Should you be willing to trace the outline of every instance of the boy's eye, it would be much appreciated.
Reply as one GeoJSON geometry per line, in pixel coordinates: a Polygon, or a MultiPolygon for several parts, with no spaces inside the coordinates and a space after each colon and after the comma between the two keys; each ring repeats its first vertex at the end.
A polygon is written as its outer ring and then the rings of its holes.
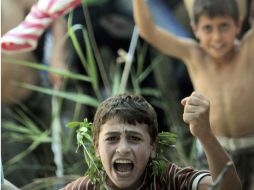
{"type": "Polygon", "coordinates": [[[111,137],[107,137],[106,140],[106,141],[113,142],[118,140],[118,137],[116,136],[109,136],[111,137]]]}
{"type": "Polygon", "coordinates": [[[225,23],[225,24],[220,25],[220,31],[222,31],[223,32],[228,30],[229,26],[229,25],[225,23]]]}
{"type": "Polygon", "coordinates": [[[141,138],[136,136],[129,136],[128,139],[132,141],[139,142],[137,141],[141,141],[141,138]]]}
{"type": "Polygon", "coordinates": [[[203,27],[203,30],[207,33],[213,32],[212,31],[212,27],[208,25],[207,25],[203,27]]]}

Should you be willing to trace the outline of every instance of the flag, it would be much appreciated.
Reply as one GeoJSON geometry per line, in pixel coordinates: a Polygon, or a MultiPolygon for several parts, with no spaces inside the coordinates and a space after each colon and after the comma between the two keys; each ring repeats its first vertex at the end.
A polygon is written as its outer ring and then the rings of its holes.
{"type": "Polygon", "coordinates": [[[1,37],[1,47],[3,52],[10,53],[22,52],[34,50],[37,47],[38,41],[45,30],[49,27],[51,23],[59,17],[65,14],[69,11],[74,8],[81,3],[81,0],[40,0],[35,4],[33,5],[29,13],[26,17],[24,21],[19,24],[16,28],[14,28],[1,37]]]}

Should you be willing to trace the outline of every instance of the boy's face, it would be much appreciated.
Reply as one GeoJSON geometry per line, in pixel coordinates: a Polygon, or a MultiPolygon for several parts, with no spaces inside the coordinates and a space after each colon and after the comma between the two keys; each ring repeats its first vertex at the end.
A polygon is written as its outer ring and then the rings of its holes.
{"type": "Polygon", "coordinates": [[[193,29],[197,38],[200,40],[200,44],[203,49],[211,56],[215,59],[223,59],[227,57],[233,48],[236,35],[240,32],[241,27],[240,24],[240,20],[238,24],[235,23],[235,22],[231,17],[227,16],[219,16],[211,18],[205,15],[202,15],[199,19],[197,25],[193,26],[193,29]]]}
{"type": "Polygon", "coordinates": [[[98,143],[96,147],[96,154],[100,157],[101,161],[109,179],[107,179],[107,184],[113,187],[122,188],[134,189],[139,186],[142,182],[145,169],[150,157],[155,154],[155,148],[154,144],[151,144],[151,139],[145,124],[140,124],[132,125],[125,123],[120,122],[117,118],[112,118],[102,125],[101,130],[99,136],[98,143]]]}

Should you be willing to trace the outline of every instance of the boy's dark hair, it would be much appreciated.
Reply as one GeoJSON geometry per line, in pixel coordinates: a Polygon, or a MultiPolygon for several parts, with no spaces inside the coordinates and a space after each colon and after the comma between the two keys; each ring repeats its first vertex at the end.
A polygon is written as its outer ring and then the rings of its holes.
{"type": "Polygon", "coordinates": [[[96,144],[98,139],[98,138],[102,125],[112,118],[117,117],[121,121],[130,124],[134,125],[138,123],[139,124],[146,124],[149,134],[151,138],[151,143],[155,141],[158,133],[158,128],[157,117],[156,113],[154,109],[142,96],[130,94],[122,94],[120,95],[112,96],[101,103],[97,109],[96,113],[94,117],[93,128],[93,137],[96,144]]]}
{"type": "Polygon", "coordinates": [[[232,18],[236,23],[239,19],[239,12],[238,5],[236,1],[237,0],[195,0],[193,6],[194,21],[196,25],[198,23],[199,19],[202,15],[205,15],[211,18],[218,16],[228,16],[232,18]]]}

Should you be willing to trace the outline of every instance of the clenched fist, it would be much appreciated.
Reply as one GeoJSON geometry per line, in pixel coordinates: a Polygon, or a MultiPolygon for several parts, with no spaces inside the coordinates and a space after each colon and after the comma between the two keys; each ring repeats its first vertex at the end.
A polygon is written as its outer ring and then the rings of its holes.
{"type": "Polygon", "coordinates": [[[189,123],[190,132],[195,136],[199,138],[205,137],[205,136],[211,132],[210,124],[209,121],[209,117],[210,103],[202,94],[195,92],[194,92],[188,97],[184,98],[181,102],[184,107],[183,119],[188,125],[189,123]]]}

